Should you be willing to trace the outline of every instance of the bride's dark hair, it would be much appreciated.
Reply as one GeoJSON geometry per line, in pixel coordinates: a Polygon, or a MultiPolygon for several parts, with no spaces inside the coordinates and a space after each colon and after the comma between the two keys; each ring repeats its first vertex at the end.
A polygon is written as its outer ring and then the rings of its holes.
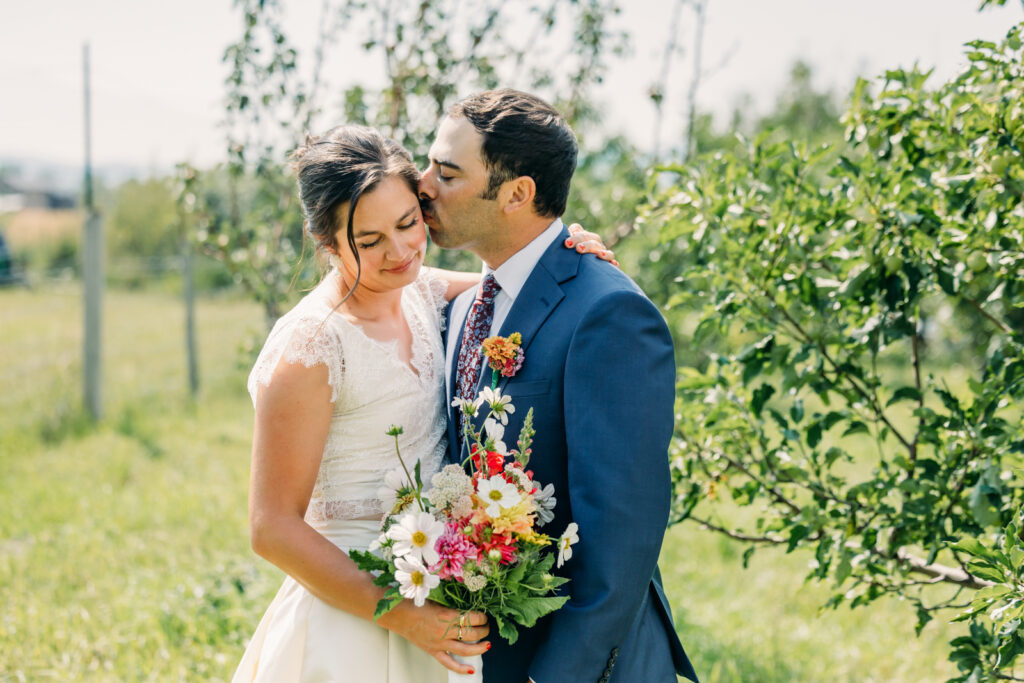
{"type": "Polygon", "coordinates": [[[356,289],[361,273],[361,265],[353,234],[353,219],[360,197],[388,177],[396,177],[406,182],[412,192],[416,196],[419,175],[409,152],[389,138],[372,128],[354,125],[343,125],[331,129],[319,136],[307,136],[306,143],[293,153],[292,160],[298,178],[299,192],[305,217],[305,228],[321,248],[338,249],[337,234],[340,228],[337,207],[348,202],[345,237],[357,263],[356,277],[345,299],[356,289]]]}

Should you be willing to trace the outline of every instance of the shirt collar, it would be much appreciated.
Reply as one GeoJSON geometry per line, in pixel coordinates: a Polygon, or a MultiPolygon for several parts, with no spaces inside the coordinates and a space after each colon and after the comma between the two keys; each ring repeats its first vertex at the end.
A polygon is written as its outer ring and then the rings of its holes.
{"type": "Polygon", "coordinates": [[[515,300],[532,272],[536,264],[544,253],[557,238],[563,229],[563,223],[561,218],[556,218],[545,230],[493,271],[484,264],[483,274],[493,273],[495,279],[501,288],[501,292],[507,295],[510,299],[515,300]]]}

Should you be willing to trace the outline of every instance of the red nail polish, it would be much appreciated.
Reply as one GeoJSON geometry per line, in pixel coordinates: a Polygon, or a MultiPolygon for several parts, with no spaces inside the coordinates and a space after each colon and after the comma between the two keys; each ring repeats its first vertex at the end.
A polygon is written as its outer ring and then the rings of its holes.
{"type": "Polygon", "coordinates": [[[569,240],[568,238],[565,242],[566,247],[570,247],[574,245],[573,244],[571,237],[569,240]]]}
{"type": "Polygon", "coordinates": [[[475,674],[475,670],[474,669],[470,669],[468,673],[468,675],[473,675],[475,674]]]}
{"type": "Polygon", "coordinates": [[[491,644],[489,641],[486,646],[486,649],[489,650],[491,649],[491,644]]]}

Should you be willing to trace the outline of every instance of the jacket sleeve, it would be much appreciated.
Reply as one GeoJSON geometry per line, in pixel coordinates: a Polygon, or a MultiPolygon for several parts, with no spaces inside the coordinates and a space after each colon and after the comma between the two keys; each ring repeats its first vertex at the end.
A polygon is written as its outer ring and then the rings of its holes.
{"type": "Polygon", "coordinates": [[[566,566],[571,600],[553,615],[548,640],[537,650],[529,671],[536,683],[598,680],[627,636],[647,592],[656,566],[668,519],[670,500],[670,477],[667,453],[673,426],[675,369],[672,340],[664,320],[655,306],[638,291],[615,291],[597,300],[578,325],[570,343],[564,377],[564,406],[568,470],[568,500],[559,500],[558,505],[570,505],[573,520],[579,525],[579,542],[566,566]]]}

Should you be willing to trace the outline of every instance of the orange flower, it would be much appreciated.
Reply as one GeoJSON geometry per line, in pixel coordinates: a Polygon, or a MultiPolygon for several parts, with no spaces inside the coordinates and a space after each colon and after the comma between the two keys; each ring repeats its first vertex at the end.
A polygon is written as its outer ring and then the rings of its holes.
{"type": "Polygon", "coordinates": [[[482,344],[483,353],[488,360],[490,368],[506,377],[513,377],[523,365],[524,353],[521,347],[522,338],[520,333],[516,332],[507,337],[493,336],[484,340],[482,344]]]}

